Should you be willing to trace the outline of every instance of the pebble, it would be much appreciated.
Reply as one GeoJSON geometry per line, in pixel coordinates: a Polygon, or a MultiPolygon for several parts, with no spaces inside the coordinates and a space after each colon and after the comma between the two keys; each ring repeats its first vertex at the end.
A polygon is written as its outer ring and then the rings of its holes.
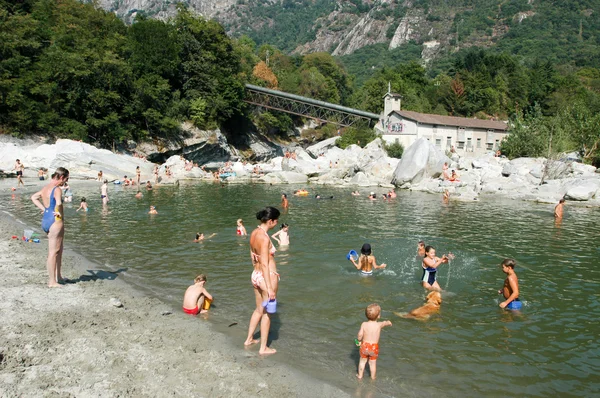
{"type": "Polygon", "coordinates": [[[116,298],[111,298],[109,303],[115,307],[119,308],[123,307],[123,304],[116,298]]]}

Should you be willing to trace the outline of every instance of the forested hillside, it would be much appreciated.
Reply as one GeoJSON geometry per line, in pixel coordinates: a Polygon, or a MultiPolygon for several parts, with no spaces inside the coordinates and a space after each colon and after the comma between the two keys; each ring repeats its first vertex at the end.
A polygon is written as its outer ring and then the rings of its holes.
{"type": "MultiPolygon", "coordinates": [[[[552,150],[578,150],[590,161],[597,161],[600,143],[600,68],[576,61],[561,62],[559,57],[523,55],[472,46],[460,49],[424,66],[418,56],[419,44],[410,42],[386,53],[385,57],[378,56],[376,47],[367,47],[341,59],[325,52],[294,56],[271,44],[259,45],[249,37],[230,38],[223,27],[214,20],[206,20],[180,5],[174,18],[162,22],[138,14],[132,25],[127,25],[113,14],[73,0],[0,0],[0,128],[2,132],[23,136],[32,133],[77,139],[110,147],[130,139],[138,141],[179,139],[181,122],[188,121],[201,128],[222,128],[231,136],[253,129],[265,134],[285,134],[302,122],[297,116],[245,107],[243,86],[247,82],[378,113],[383,110],[382,97],[388,87],[404,96],[402,106],[405,110],[469,117],[511,119],[511,137],[503,149],[508,156],[545,155],[552,141],[552,150]],[[362,71],[358,78],[352,70],[362,71]]],[[[598,39],[576,34],[583,50],[587,45],[593,54],[599,48],[589,43],[598,39]]],[[[530,47],[523,46],[521,52],[528,55],[530,47]]],[[[322,133],[329,134],[336,129],[325,128],[322,133]]]]}

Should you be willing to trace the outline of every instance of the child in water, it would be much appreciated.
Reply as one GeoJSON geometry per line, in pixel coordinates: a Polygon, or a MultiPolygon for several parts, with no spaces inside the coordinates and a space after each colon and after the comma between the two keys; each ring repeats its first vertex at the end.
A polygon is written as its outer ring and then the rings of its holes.
{"type": "Polygon", "coordinates": [[[237,225],[236,234],[239,235],[243,236],[247,235],[247,232],[243,224],[243,220],[241,218],[237,220],[237,225]]]}
{"type": "Polygon", "coordinates": [[[384,263],[377,265],[375,257],[372,254],[371,245],[367,243],[364,243],[361,249],[361,254],[357,261],[352,257],[350,257],[350,260],[358,270],[360,270],[362,275],[372,275],[374,269],[382,269],[388,266],[384,263]]]}
{"type": "Polygon", "coordinates": [[[82,210],[86,212],[88,211],[88,207],[85,196],[84,198],[83,196],[81,199],[81,202],[79,207],[76,211],[82,210]]]}
{"type": "Polygon", "coordinates": [[[360,361],[359,361],[357,378],[362,379],[364,370],[368,359],[369,365],[372,380],[376,378],[376,360],[378,359],[379,351],[379,342],[381,329],[387,326],[392,326],[392,322],[388,320],[381,322],[376,321],[380,318],[381,312],[381,307],[377,304],[374,303],[367,306],[365,313],[368,321],[362,323],[358,334],[357,345],[360,345],[360,361]]]}
{"type": "Polygon", "coordinates": [[[156,210],[155,206],[150,206],[150,210],[149,210],[148,214],[158,214],[157,210],[156,210]]]}
{"type": "Polygon", "coordinates": [[[207,279],[206,275],[200,273],[194,280],[194,284],[188,287],[184,295],[183,306],[183,311],[188,314],[195,315],[199,313],[206,313],[214,297],[208,293],[204,286],[205,286],[207,279]]]}
{"type": "Polygon", "coordinates": [[[280,246],[288,246],[290,242],[289,239],[289,225],[285,223],[283,223],[282,222],[280,231],[274,233],[271,237],[277,241],[280,246]]]}
{"type": "Polygon", "coordinates": [[[516,262],[514,259],[505,259],[501,264],[502,270],[507,276],[504,282],[503,288],[498,293],[504,296],[505,300],[499,304],[500,308],[512,310],[521,310],[522,304],[519,298],[519,288],[518,279],[514,269],[516,262]]]}

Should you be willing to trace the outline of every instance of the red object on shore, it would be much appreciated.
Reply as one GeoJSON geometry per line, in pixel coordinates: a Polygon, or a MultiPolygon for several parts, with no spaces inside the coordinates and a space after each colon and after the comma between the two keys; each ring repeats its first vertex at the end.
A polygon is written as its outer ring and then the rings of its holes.
{"type": "Polygon", "coordinates": [[[12,235],[11,239],[18,239],[18,236],[14,235],[12,235]]]}

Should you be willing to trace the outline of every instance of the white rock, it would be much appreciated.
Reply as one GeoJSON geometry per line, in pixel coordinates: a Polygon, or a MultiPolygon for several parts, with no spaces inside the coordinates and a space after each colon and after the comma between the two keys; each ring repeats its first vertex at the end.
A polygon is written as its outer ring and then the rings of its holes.
{"type": "Polygon", "coordinates": [[[585,201],[589,200],[593,198],[600,187],[600,181],[596,180],[588,180],[586,181],[580,181],[575,184],[570,188],[567,191],[565,195],[565,199],[569,200],[580,201],[585,201]]]}
{"type": "Polygon", "coordinates": [[[396,186],[400,186],[407,182],[419,182],[421,179],[429,177],[436,177],[440,175],[442,171],[443,162],[449,162],[449,159],[438,149],[434,145],[424,138],[420,138],[405,150],[402,158],[395,171],[392,181],[396,186]]]}
{"type": "Polygon", "coordinates": [[[337,136],[322,141],[307,148],[306,151],[310,154],[315,158],[324,153],[329,151],[330,149],[334,148],[337,140],[341,137],[337,136]]]}

